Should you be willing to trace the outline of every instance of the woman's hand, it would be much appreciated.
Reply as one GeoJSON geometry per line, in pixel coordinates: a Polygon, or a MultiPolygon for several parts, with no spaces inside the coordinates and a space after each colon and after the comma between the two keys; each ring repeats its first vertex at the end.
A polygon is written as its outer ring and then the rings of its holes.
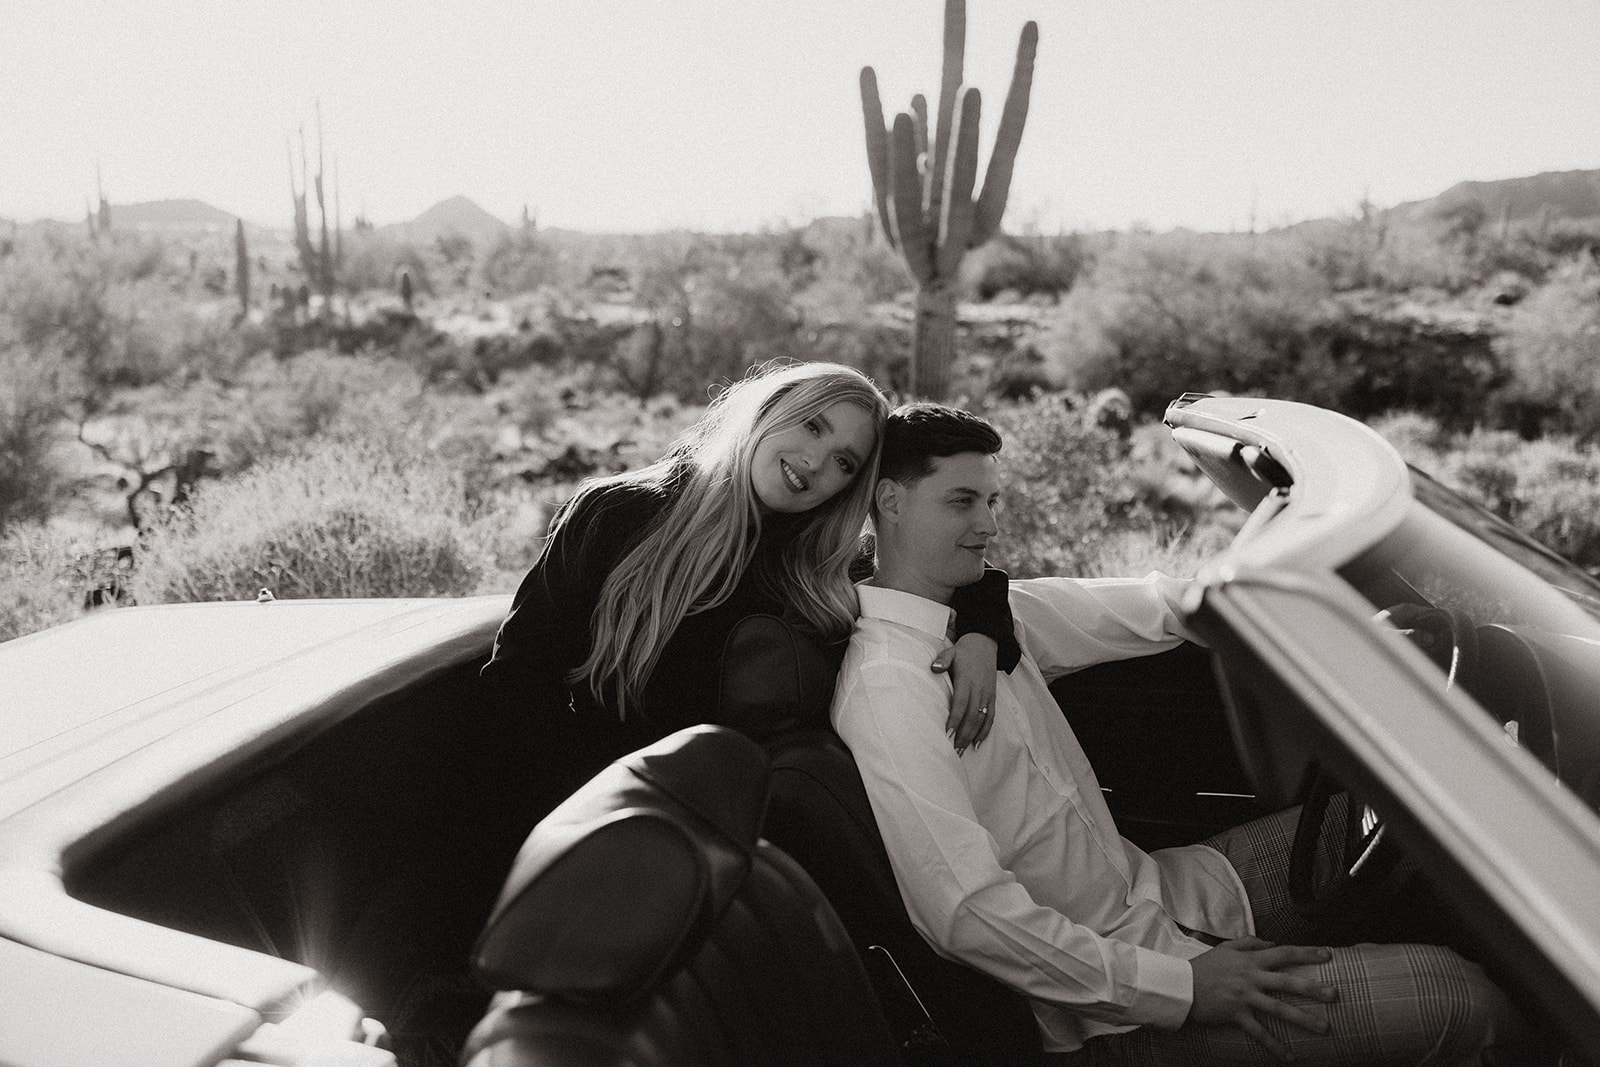
{"type": "Polygon", "coordinates": [[[997,689],[997,644],[992,638],[970,632],[937,655],[930,667],[936,673],[949,672],[952,680],[952,697],[945,730],[951,735],[957,754],[963,754],[969,745],[977,745],[987,737],[992,725],[997,689]]]}

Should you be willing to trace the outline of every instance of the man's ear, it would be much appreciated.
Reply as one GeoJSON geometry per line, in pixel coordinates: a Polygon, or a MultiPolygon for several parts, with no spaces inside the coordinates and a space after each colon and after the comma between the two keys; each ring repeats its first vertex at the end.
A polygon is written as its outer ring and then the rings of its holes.
{"type": "Polygon", "coordinates": [[[874,489],[874,501],[879,523],[895,522],[898,518],[904,489],[902,485],[893,479],[885,477],[879,479],[874,489]]]}

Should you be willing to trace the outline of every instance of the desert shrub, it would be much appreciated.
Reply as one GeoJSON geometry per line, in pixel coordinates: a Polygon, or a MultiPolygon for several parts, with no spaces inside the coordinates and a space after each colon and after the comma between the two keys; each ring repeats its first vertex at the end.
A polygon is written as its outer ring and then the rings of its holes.
{"type": "Polygon", "coordinates": [[[1396,411],[1387,413],[1367,420],[1368,424],[1390,443],[1406,461],[1433,472],[1440,454],[1450,448],[1455,435],[1442,426],[1437,419],[1420,413],[1396,411]]]}
{"type": "Polygon", "coordinates": [[[1311,402],[1328,400],[1343,376],[1310,337],[1328,287],[1311,269],[1276,246],[1178,235],[1159,238],[1137,237],[1118,242],[1099,256],[1091,273],[1074,287],[1055,314],[1039,346],[1062,380],[1084,393],[1115,386],[1126,391],[1140,413],[1158,414],[1172,398],[1186,391],[1289,392],[1311,402]]]}
{"type": "Polygon", "coordinates": [[[433,289],[427,256],[409,243],[400,242],[371,230],[359,229],[344,235],[340,273],[340,284],[349,292],[382,291],[394,294],[398,297],[401,271],[409,273],[415,294],[433,294],[433,289]]]}
{"type": "Polygon", "coordinates": [[[190,507],[167,517],[141,544],[131,589],[140,604],[248,598],[265,586],[281,598],[403,597],[464,595],[475,590],[484,562],[466,529],[466,506],[458,477],[444,465],[415,455],[399,456],[364,444],[337,442],[258,466],[237,479],[209,484],[197,493],[190,507]]]}
{"type": "Polygon", "coordinates": [[[323,350],[312,350],[283,360],[265,353],[251,360],[234,383],[212,396],[206,410],[223,409],[229,416],[218,421],[212,446],[224,471],[242,471],[255,462],[299,451],[314,438],[323,437],[391,444],[403,451],[415,442],[419,426],[429,411],[423,380],[411,366],[397,358],[369,354],[345,356],[323,350]]]}
{"type": "Polygon", "coordinates": [[[827,230],[818,224],[806,235],[806,243],[817,250],[818,257],[810,267],[808,283],[793,297],[793,305],[808,323],[823,326],[839,323],[859,323],[865,321],[872,306],[892,299],[911,288],[911,277],[900,256],[884,240],[872,237],[871,225],[827,230]]]}
{"type": "Polygon", "coordinates": [[[222,305],[212,305],[209,314],[193,314],[183,323],[173,343],[177,362],[191,376],[205,376],[224,381],[232,380],[254,356],[272,351],[273,335],[263,323],[250,318],[239,318],[235,312],[222,313],[222,305]]]}
{"type": "Polygon", "coordinates": [[[1003,437],[1004,509],[1001,515],[1001,535],[992,546],[991,559],[1017,577],[1099,574],[1098,558],[1108,545],[1130,531],[1155,532],[1161,525],[1160,517],[1144,502],[1141,481],[1133,475],[1130,444],[1119,432],[1095,425],[1084,417],[1084,406],[1076,397],[1055,393],[1015,402],[998,404],[984,412],[1003,437]]]}
{"type": "Polygon", "coordinates": [[[1506,390],[1512,400],[1528,407],[1533,424],[1524,430],[1575,433],[1588,440],[1600,433],[1600,267],[1588,255],[1569,260],[1513,308],[1503,334],[1494,342],[1513,378],[1506,390]]]}
{"type": "Polygon", "coordinates": [[[73,620],[102,606],[111,606],[123,600],[132,557],[128,547],[100,544],[75,527],[28,522],[13,525],[0,535],[0,642],[73,620]]]}
{"type": "Polygon", "coordinates": [[[790,310],[788,285],[776,256],[736,256],[704,238],[685,235],[662,235],[649,247],[639,274],[638,295],[648,319],[616,346],[611,367],[619,387],[642,400],[666,392],[688,402],[703,394],[707,383],[741,377],[748,368],[771,359],[804,355],[797,316],[790,310]]]}
{"type": "Polygon", "coordinates": [[[1076,233],[1055,236],[1002,234],[982,253],[975,284],[978,297],[985,301],[1007,292],[1022,296],[1039,295],[1055,296],[1069,291],[1090,262],[1092,254],[1085,239],[1076,233]]]}
{"type": "Polygon", "coordinates": [[[1327,406],[1363,419],[1390,410],[1425,411],[1463,430],[1483,419],[1507,374],[1493,346],[1493,329],[1483,316],[1371,291],[1337,292],[1300,246],[1283,239],[1248,241],[1216,235],[1161,238],[1124,239],[1098,257],[1092,270],[1048,317],[1040,347],[1064,383],[1083,391],[1120,386],[1144,415],[1157,415],[1171,399],[1186,391],[1262,394],[1327,406]]]}
{"type": "Polygon", "coordinates": [[[1324,304],[1320,315],[1308,323],[1308,349],[1320,355],[1305,366],[1314,371],[1319,364],[1331,369],[1319,388],[1288,374],[1259,387],[1276,395],[1331,406],[1362,420],[1390,411],[1408,411],[1429,415],[1451,429],[1467,429],[1481,421],[1507,376],[1500,358],[1495,354],[1492,330],[1474,315],[1456,314],[1366,294],[1345,294],[1324,304]]]}
{"type": "Polygon", "coordinates": [[[1568,436],[1526,441],[1508,432],[1480,431],[1459,438],[1434,461],[1438,466],[1429,472],[1486,506],[1573,562],[1589,568],[1600,567],[1600,455],[1568,436]]]}
{"type": "Polygon", "coordinates": [[[1568,434],[1528,441],[1509,431],[1484,429],[1452,434],[1440,428],[1435,421],[1414,415],[1399,415],[1373,421],[1372,425],[1410,463],[1511,522],[1569,560],[1592,570],[1600,569],[1600,451],[1568,434]]]}
{"type": "Polygon", "coordinates": [[[0,535],[0,641],[5,641],[79,617],[84,613],[83,588],[73,581],[72,568],[77,554],[68,540],[36,523],[13,524],[0,535]]]}
{"type": "Polygon", "coordinates": [[[1546,254],[1558,260],[1567,259],[1581,254],[1593,259],[1600,248],[1600,221],[1587,219],[1583,220],[1559,220],[1534,233],[1529,239],[1536,241],[1546,254]]]}
{"type": "Polygon", "coordinates": [[[148,385],[172,376],[202,354],[191,341],[198,331],[196,310],[181,292],[181,283],[165,273],[163,246],[131,235],[109,244],[76,240],[45,230],[19,252],[0,261],[0,316],[9,319],[16,341],[33,352],[47,351],[74,366],[84,389],[100,394],[119,387],[148,385]]]}
{"type": "Polygon", "coordinates": [[[558,263],[556,250],[548,243],[540,239],[530,227],[502,237],[486,254],[480,269],[484,284],[501,293],[521,293],[530,292],[556,281],[558,263]]]}
{"type": "Polygon", "coordinates": [[[1161,524],[1110,530],[1083,562],[1082,577],[1139,577],[1155,570],[1174,577],[1193,577],[1208,562],[1226,549],[1233,536],[1232,528],[1217,524],[1190,528],[1161,524]]]}
{"type": "Polygon", "coordinates": [[[67,489],[69,479],[56,441],[64,412],[66,391],[63,381],[70,371],[48,353],[30,354],[4,334],[5,323],[0,320],[0,532],[19,521],[46,519],[67,489]]]}

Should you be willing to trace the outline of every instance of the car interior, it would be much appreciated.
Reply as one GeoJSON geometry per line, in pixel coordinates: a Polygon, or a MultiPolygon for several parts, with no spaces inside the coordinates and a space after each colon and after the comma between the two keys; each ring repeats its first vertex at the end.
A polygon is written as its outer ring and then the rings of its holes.
{"type": "MultiPolygon", "coordinates": [[[[66,873],[69,894],[98,907],[308,965],[380,1023],[399,1062],[410,1067],[463,1063],[505,1037],[490,1019],[491,996],[517,997],[519,1020],[539,1014],[529,1003],[588,1004],[608,1026],[627,1028],[602,988],[502,990],[508,973],[483,969],[481,939],[528,833],[545,812],[529,809],[527,767],[539,765],[538,738],[523,725],[478,713],[478,658],[349,713],[338,725],[275,751],[225,788],[206,792],[105,845],[66,873]]],[[[756,805],[763,855],[782,853],[820,890],[852,946],[842,984],[874,1005],[896,1056],[906,1063],[1023,1063],[1038,1056],[1038,1040],[1026,1002],[991,979],[935,955],[909,925],[853,763],[825,720],[835,665],[772,618],[755,617],[733,635],[718,718],[755,739],[765,774],[712,776],[721,801],[756,805]]],[[[1186,646],[1130,666],[1111,664],[1062,679],[1054,689],[1096,763],[1125,833],[1148,848],[1197,839],[1256,813],[1233,750],[1207,654],[1186,646]]],[[[588,922],[646,940],[647,915],[573,873],[605,868],[615,877],[654,885],[662,876],[651,854],[620,836],[595,848],[621,853],[614,862],[583,858],[537,895],[557,913],[554,926],[513,925],[520,950],[532,958],[592,959],[580,932],[588,922]]],[[[793,1033],[757,1057],[748,1045],[726,1062],[781,1062],[780,1048],[800,1048],[793,1033]]],[[[558,1038],[552,1050],[526,1062],[569,1062],[558,1038]]],[[[664,1047],[634,1062],[676,1062],[664,1047]]],[[[660,1013],[688,1013],[686,1002],[663,1001],[660,1013]]],[[[745,1009],[717,1008],[729,1026],[745,1009]]],[[[658,984],[676,981],[659,960],[658,984]]],[[[852,1055],[817,1062],[867,1062],[852,1055]]]]}
{"type": "MultiPolygon", "coordinates": [[[[734,630],[725,653],[715,728],[693,728],[605,769],[553,811],[530,800],[552,763],[528,721],[484,710],[476,656],[349,714],[336,726],[264,756],[251,772],[110,843],[68,873],[68,892],[89,904],[308,965],[382,1024],[388,1045],[404,1067],[500,1063],[1029,1063],[1041,1055],[1027,1003],[997,982],[934,954],[910,926],[853,761],[826,721],[836,663],[775,618],[755,616],[734,630]]],[[[1252,749],[1235,745],[1240,718],[1299,699],[1272,681],[1273,671],[1224,667],[1218,653],[1187,644],[1154,656],[1101,665],[1056,680],[1051,690],[1087,751],[1123,833],[1146,850],[1197,841],[1292,801],[1324,802],[1342,786],[1315,773],[1302,737],[1281,727],[1272,737],[1278,768],[1245,767],[1252,749]]],[[[1555,770],[1559,759],[1551,708],[1594,690],[1593,677],[1563,678],[1524,627],[1477,621],[1379,562],[1345,575],[1457,683],[1465,686],[1555,770]]],[[[1387,877],[1363,880],[1397,916],[1432,918],[1416,928],[1456,944],[1464,935],[1415,868],[1399,862],[1389,841],[1387,877]]],[[[1381,819],[1350,819],[1349,856],[1376,843],[1381,819]]],[[[1592,738],[1565,732],[1559,767],[1580,756],[1593,765],[1592,738]]],[[[1327,941],[1337,939],[1356,897],[1328,909],[1327,941]]],[[[1571,781],[1592,803],[1596,774],[1586,770],[1571,781]]]]}

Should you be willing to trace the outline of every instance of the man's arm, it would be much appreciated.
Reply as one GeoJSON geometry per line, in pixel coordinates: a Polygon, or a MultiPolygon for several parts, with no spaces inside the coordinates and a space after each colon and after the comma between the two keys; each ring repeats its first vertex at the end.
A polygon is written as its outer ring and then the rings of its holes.
{"type": "Polygon", "coordinates": [[[1193,580],[1177,579],[1153,572],[1144,578],[1102,578],[1098,579],[1042,578],[1011,582],[1011,605],[1025,650],[1033,656],[1046,680],[1099,663],[1153,654],[1187,641],[1201,642],[1183,623],[1183,600],[1193,580]]]}
{"type": "Polygon", "coordinates": [[[913,925],[940,953],[979,969],[1029,996],[1066,1006],[1085,1016],[1126,1025],[1180,1026],[1190,1010],[1193,979],[1188,962],[1098,935],[1053,909],[1039,905],[1000,861],[997,841],[978,821],[967,790],[967,764],[951,749],[942,731],[947,691],[919,665],[883,662],[864,668],[847,659],[834,702],[833,723],[856,759],[913,925]]]}

